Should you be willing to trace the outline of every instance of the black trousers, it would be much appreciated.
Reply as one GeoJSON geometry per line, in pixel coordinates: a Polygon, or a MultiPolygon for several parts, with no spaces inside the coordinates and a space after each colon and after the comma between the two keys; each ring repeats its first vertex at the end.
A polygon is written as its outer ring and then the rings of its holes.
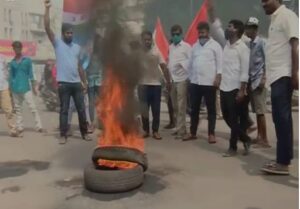
{"type": "Polygon", "coordinates": [[[240,140],[244,143],[248,142],[252,139],[247,135],[248,121],[248,103],[246,99],[240,103],[237,103],[236,98],[237,95],[239,90],[237,89],[232,91],[228,92],[221,91],[221,107],[224,119],[227,125],[230,127],[231,131],[230,144],[229,148],[233,150],[237,150],[237,144],[238,140],[240,140]]]}
{"type": "Polygon", "coordinates": [[[204,97],[206,104],[208,115],[208,134],[210,135],[214,135],[215,133],[216,119],[216,88],[213,86],[205,86],[194,84],[190,84],[190,88],[191,110],[191,124],[190,131],[192,135],[196,135],[199,122],[199,115],[201,102],[203,97],[204,97]]]}
{"type": "Polygon", "coordinates": [[[161,93],[161,86],[149,85],[140,85],[138,89],[138,94],[141,105],[142,118],[143,130],[148,133],[150,132],[149,110],[151,107],[153,121],[152,122],[152,131],[154,132],[158,132],[160,123],[161,93]]]}
{"type": "Polygon", "coordinates": [[[291,77],[284,77],[274,82],[271,86],[271,91],[272,111],[273,121],[275,125],[276,134],[277,138],[277,163],[285,165],[289,165],[293,157],[293,126],[291,109],[292,95],[293,90],[292,88],[291,77]]]}
{"type": "Polygon", "coordinates": [[[58,90],[60,101],[60,132],[61,136],[66,136],[69,127],[68,126],[68,114],[70,102],[70,98],[72,97],[74,101],[78,114],[80,130],[82,136],[86,134],[87,134],[87,128],[88,124],[86,118],[84,99],[83,89],[82,88],[81,83],[75,83],[59,82],[58,90]]]}

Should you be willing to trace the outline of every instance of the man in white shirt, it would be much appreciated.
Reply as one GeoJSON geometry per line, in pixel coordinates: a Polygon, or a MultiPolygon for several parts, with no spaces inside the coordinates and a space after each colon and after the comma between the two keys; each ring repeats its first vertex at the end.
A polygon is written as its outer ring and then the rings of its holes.
{"type": "Polygon", "coordinates": [[[267,82],[271,87],[272,114],[276,132],[277,140],[277,159],[263,166],[262,170],[270,174],[274,174],[289,175],[289,166],[293,157],[293,126],[291,110],[291,102],[293,89],[298,89],[299,53],[298,49],[299,45],[299,20],[296,14],[282,5],[282,0],[262,0],[261,2],[266,14],[271,16],[271,23],[269,29],[269,35],[266,46],[266,64],[267,82]]]}
{"type": "Polygon", "coordinates": [[[243,154],[248,156],[250,147],[251,139],[247,134],[248,122],[248,103],[245,98],[246,89],[249,76],[249,68],[250,50],[241,39],[244,32],[244,25],[242,21],[238,20],[231,20],[225,32],[222,29],[220,21],[218,21],[214,13],[212,0],[208,0],[208,14],[217,38],[221,43],[225,43],[223,54],[223,64],[222,79],[220,87],[221,93],[221,106],[224,119],[231,130],[230,145],[228,151],[222,156],[227,157],[235,156],[237,153],[237,143],[239,138],[243,143],[245,150],[243,154]]]}
{"type": "Polygon", "coordinates": [[[8,126],[10,134],[10,136],[14,137],[18,137],[20,135],[17,131],[15,127],[14,115],[13,110],[12,102],[9,89],[8,80],[8,70],[6,62],[4,56],[0,54],[0,109],[2,109],[4,111],[8,126]]]}
{"type": "Polygon", "coordinates": [[[161,68],[163,74],[167,84],[167,89],[170,90],[170,78],[168,70],[164,60],[161,54],[157,48],[153,46],[152,32],[148,31],[144,31],[141,36],[142,40],[143,48],[145,53],[143,71],[143,75],[138,88],[138,93],[139,99],[141,103],[142,109],[142,121],[144,133],[144,138],[150,137],[149,111],[150,107],[152,112],[153,119],[152,124],[152,133],[153,138],[157,140],[161,140],[162,138],[159,133],[160,117],[161,93],[161,85],[162,77],[160,69],[161,68]]]}
{"type": "Polygon", "coordinates": [[[169,49],[169,57],[168,68],[170,71],[172,82],[171,98],[174,110],[174,118],[176,126],[176,138],[179,139],[183,138],[186,133],[186,116],[187,94],[187,90],[188,68],[189,60],[191,49],[190,45],[182,40],[182,33],[183,31],[181,25],[174,25],[171,29],[172,43],[169,49]]]}
{"type": "Polygon", "coordinates": [[[208,115],[208,142],[212,144],[216,142],[215,136],[216,114],[216,91],[219,86],[221,81],[222,67],[223,62],[222,57],[222,47],[215,40],[211,38],[209,34],[210,28],[208,22],[200,22],[198,25],[198,29],[199,39],[193,46],[190,60],[189,69],[190,88],[191,104],[191,120],[190,135],[183,139],[185,141],[197,139],[197,131],[199,120],[199,114],[201,102],[203,97],[204,97],[206,104],[208,115]]]}

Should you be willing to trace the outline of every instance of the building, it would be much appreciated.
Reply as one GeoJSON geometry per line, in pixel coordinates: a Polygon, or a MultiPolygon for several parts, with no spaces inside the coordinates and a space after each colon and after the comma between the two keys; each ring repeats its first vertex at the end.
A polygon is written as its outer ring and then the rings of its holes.
{"type": "MultiPolygon", "coordinates": [[[[25,42],[32,42],[36,44],[36,55],[32,57],[35,63],[39,63],[44,61],[50,58],[54,58],[54,54],[51,46],[44,29],[43,19],[44,11],[44,5],[43,1],[39,0],[0,0],[0,40],[19,40],[25,42]]],[[[51,16],[52,26],[55,31],[59,33],[61,23],[62,13],[61,9],[62,5],[54,4],[52,10],[51,16]]]]}

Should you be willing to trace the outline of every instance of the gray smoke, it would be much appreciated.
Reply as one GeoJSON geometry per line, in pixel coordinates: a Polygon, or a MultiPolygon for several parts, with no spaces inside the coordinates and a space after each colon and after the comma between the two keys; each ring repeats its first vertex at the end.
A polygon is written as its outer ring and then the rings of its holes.
{"type": "Polygon", "coordinates": [[[104,66],[104,78],[105,78],[108,70],[112,70],[114,75],[121,79],[121,84],[124,90],[124,96],[126,96],[126,102],[123,109],[118,114],[120,118],[123,130],[128,131],[137,130],[136,118],[139,108],[139,106],[134,93],[137,85],[142,76],[142,64],[144,59],[143,52],[140,45],[140,34],[134,34],[133,31],[128,28],[126,23],[126,19],[124,19],[124,9],[121,5],[122,0],[107,1],[103,0],[98,2],[97,8],[98,6],[106,8],[106,10],[98,11],[96,12],[95,21],[102,24],[101,26],[96,25],[97,29],[103,33],[96,35],[94,47],[94,51],[104,66]]]}

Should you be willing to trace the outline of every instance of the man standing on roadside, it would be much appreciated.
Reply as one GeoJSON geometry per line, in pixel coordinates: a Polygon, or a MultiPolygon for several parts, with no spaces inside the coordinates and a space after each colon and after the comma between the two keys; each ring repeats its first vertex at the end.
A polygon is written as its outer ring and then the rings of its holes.
{"type": "Polygon", "coordinates": [[[15,127],[14,120],[14,116],[12,102],[9,89],[8,80],[8,71],[4,56],[0,54],[0,109],[2,109],[4,111],[8,126],[10,135],[12,137],[18,137],[19,135],[15,127]]]}
{"type": "Polygon", "coordinates": [[[266,46],[266,51],[267,83],[271,85],[271,96],[273,121],[275,125],[277,140],[277,156],[276,161],[271,161],[263,166],[262,170],[270,174],[274,174],[289,175],[289,166],[293,157],[293,127],[291,105],[293,89],[297,90],[299,83],[298,70],[299,72],[299,20],[296,14],[282,5],[282,0],[261,0],[264,9],[266,14],[271,16],[271,23],[269,29],[269,34],[266,46]]]}
{"type": "Polygon", "coordinates": [[[254,17],[250,17],[246,23],[245,34],[250,38],[250,42],[248,43],[250,50],[250,60],[249,77],[248,90],[253,111],[256,115],[257,121],[257,139],[251,141],[255,143],[255,147],[260,148],[270,148],[270,146],[267,137],[267,130],[265,114],[266,114],[267,110],[266,104],[267,90],[265,86],[266,80],[266,74],[265,67],[266,69],[265,58],[265,41],[261,38],[258,35],[259,20],[254,17]]]}
{"type": "Polygon", "coordinates": [[[139,84],[138,91],[138,95],[142,108],[142,121],[144,133],[144,139],[150,136],[149,110],[151,106],[151,109],[153,118],[152,125],[152,137],[156,140],[161,140],[162,138],[159,133],[160,117],[161,95],[161,89],[162,91],[161,82],[162,78],[161,73],[159,67],[160,67],[165,78],[168,91],[170,90],[170,78],[168,69],[162,56],[158,49],[153,45],[153,41],[152,32],[148,31],[143,31],[141,35],[142,42],[143,48],[145,55],[145,59],[143,72],[143,76],[139,84]]]}
{"type": "Polygon", "coordinates": [[[225,34],[222,28],[220,20],[216,18],[214,13],[213,0],[208,0],[208,14],[217,38],[220,40],[220,43],[225,43],[223,54],[223,62],[222,79],[220,87],[221,93],[221,106],[224,119],[231,130],[230,142],[228,151],[222,156],[227,157],[231,157],[237,154],[238,139],[242,141],[244,146],[244,151],[243,155],[248,155],[250,147],[251,139],[247,134],[248,122],[248,103],[246,100],[246,89],[249,77],[249,67],[250,51],[241,38],[244,33],[244,25],[242,21],[238,20],[231,20],[228,25],[225,34]]]}
{"type": "Polygon", "coordinates": [[[41,121],[34,99],[33,94],[37,96],[38,88],[35,78],[34,80],[32,60],[28,57],[23,56],[22,51],[22,43],[18,41],[14,41],[12,44],[13,49],[15,53],[15,58],[10,62],[9,71],[9,79],[10,87],[13,97],[14,104],[17,118],[16,119],[16,128],[19,133],[22,133],[24,130],[22,113],[24,100],[27,103],[35,119],[36,132],[44,132],[42,126],[41,121]]]}
{"type": "Polygon", "coordinates": [[[82,68],[80,64],[80,46],[73,42],[73,30],[71,25],[67,24],[62,24],[62,37],[56,37],[50,27],[50,9],[51,5],[50,0],[45,0],[45,12],[44,21],[45,29],[49,39],[54,47],[56,56],[57,74],[58,89],[60,101],[60,138],[59,143],[64,145],[67,141],[68,121],[68,113],[70,102],[71,96],[74,100],[75,104],[78,113],[80,130],[82,138],[87,141],[92,140],[88,134],[88,125],[86,119],[85,107],[84,102],[84,92],[87,87],[87,82],[82,68]]]}
{"type": "Polygon", "coordinates": [[[170,71],[172,81],[171,98],[174,110],[174,117],[176,128],[176,139],[182,139],[186,134],[186,109],[187,103],[188,67],[191,50],[191,46],[187,43],[182,40],[183,39],[182,35],[183,31],[181,25],[174,25],[171,29],[172,43],[169,49],[169,60],[168,67],[170,71]]]}
{"type": "Polygon", "coordinates": [[[185,141],[197,139],[197,131],[199,120],[199,114],[201,102],[203,97],[205,99],[208,115],[208,142],[211,144],[216,143],[215,135],[216,115],[216,92],[220,85],[221,79],[223,61],[222,57],[223,55],[222,48],[219,43],[212,39],[209,34],[210,30],[209,24],[206,22],[200,22],[198,25],[198,30],[199,38],[198,42],[193,45],[190,61],[190,81],[191,83],[190,88],[191,104],[192,108],[191,115],[191,122],[190,135],[183,139],[185,141]]]}

